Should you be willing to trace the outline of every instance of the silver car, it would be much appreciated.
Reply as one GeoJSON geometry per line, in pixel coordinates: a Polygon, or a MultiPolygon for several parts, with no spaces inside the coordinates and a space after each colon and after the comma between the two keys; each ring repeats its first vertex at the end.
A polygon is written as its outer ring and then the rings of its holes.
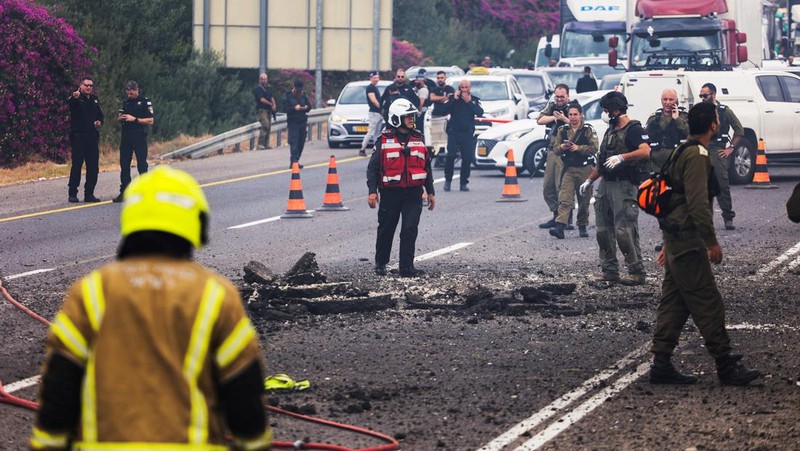
{"type": "MultiPolygon", "coordinates": [[[[336,101],[332,99],[327,102],[329,106],[335,107],[328,119],[328,144],[330,148],[337,148],[344,145],[360,146],[368,130],[368,116],[369,108],[366,97],[366,89],[370,82],[366,81],[349,82],[343,89],[336,101]]],[[[377,85],[378,90],[381,95],[385,89],[392,81],[379,81],[377,85]]]]}

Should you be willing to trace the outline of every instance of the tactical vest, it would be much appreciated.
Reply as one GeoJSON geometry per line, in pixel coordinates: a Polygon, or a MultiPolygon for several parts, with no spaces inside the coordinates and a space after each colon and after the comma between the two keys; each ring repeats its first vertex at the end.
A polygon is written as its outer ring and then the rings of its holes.
{"type": "MultiPolygon", "coordinates": [[[[594,163],[594,156],[586,157],[577,152],[567,151],[562,154],[561,158],[565,167],[577,167],[586,166],[594,163]]],[[[590,145],[593,129],[589,124],[585,124],[577,130],[570,141],[577,145],[590,145]]],[[[568,136],[571,126],[568,124],[560,127],[558,130],[562,143],[568,140],[568,136]]]]}
{"type": "MultiPolygon", "coordinates": [[[[654,114],[655,118],[647,126],[646,130],[650,140],[651,151],[656,152],[663,149],[672,150],[676,148],[685,137],[678,129],[676,121],[672,120],[666,127],[662,129],[661,122],[663,115],[663,109],[659,108],[654,114]]],[[[679,107],[679,115],[686,112],[684,108],[679,107]]]]}
{"type": "Polygon", "coordinates": [[[730,129],[730,122],[726,113],[727,113],[728,106],[719,103],[717,110],[719,121],[719,125],[717,133],[711,142],[709,147],[717,149],[727,147],[730,141],[730,137],[729,133],[730,129]]]}
{"type": "Polygon", "coordinates": [[[615,155],[620,155],[635,150],[627,148],[625,142],[628,130],[634,125],[642,125],[638,120],[630,120],[626,126],[617,130],[611,127],[606,131],[600,148],[598,166],[599,173],[606,181],[613,181],[626,180],[636,185],[642,180],[644,172],[639,161],[624,161],[613,169],[609,169],[605,167],[605,163],[608,158],[615,155]]]}
{"type": "Polygon", "coordinates": [[[379,182],[381,188],[402,188],[423,186],[427,178],[426,164],[428,157],[428,151],[423,141],[423,137],[417,132],[411,134],[407,143],[401,142],[394,130],[388,130],[381,135],[381,152],[380,156],[382,167],[382,175],[379,182]]]}

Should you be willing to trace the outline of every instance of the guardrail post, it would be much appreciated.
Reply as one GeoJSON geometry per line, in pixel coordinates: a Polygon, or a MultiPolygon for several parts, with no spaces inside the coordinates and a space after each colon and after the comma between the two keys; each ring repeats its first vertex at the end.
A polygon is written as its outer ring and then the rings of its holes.
{"type": "Polygon", "coordinates": [[[252,150],[256,150],[256,142],[257,138],[253,137],[254,138],[250,138],[249,143],[249,149],[252,150]]]}
{"type": "Polygon", "coordinates": [[[235,153],[241,152],[241,149],[240,144],[242,144],[238,142],[234,144],[233,151],[235,153]]]}
{"type": "Polygon", "coordinates": [[[279,147],[282,145],[282,130],[279,130],[277,133],[276,142],[276,146],[279,147]]]}

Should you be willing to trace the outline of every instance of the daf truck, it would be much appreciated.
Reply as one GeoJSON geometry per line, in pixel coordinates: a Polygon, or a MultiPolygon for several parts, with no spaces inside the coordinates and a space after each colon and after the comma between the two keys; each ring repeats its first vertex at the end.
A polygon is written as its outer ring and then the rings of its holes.
{"type": "Polygon", "coordinates": [[[561,33],[558,60],[558,66],[579,67],[590,66],[598,79],[616,70],[625,71],[626,52],[625,43],[627,39],[628,0],[561,0],[560,7],[560,25],[561,33]],[[620,43],[617,49],[621,63],[611,68],[608,64],[607,54],[609,38],[616,37],[620,43]]]}

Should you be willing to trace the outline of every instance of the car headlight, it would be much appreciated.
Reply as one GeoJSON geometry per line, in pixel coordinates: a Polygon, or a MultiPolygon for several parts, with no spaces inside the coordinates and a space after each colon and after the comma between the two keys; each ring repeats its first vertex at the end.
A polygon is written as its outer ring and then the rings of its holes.
{"type": "Polygon", "coordinates": [[[508,108],[505,108],[487,113],[494,118],[506,115],[510,112],[508,108]]]}
{"type": "Polygon", "coordinates": [[[347,118],[344,117],[336,114],[331,114],[330,119],[332,122],[337,123],[342,123],[347,122],[347,118]]]}

